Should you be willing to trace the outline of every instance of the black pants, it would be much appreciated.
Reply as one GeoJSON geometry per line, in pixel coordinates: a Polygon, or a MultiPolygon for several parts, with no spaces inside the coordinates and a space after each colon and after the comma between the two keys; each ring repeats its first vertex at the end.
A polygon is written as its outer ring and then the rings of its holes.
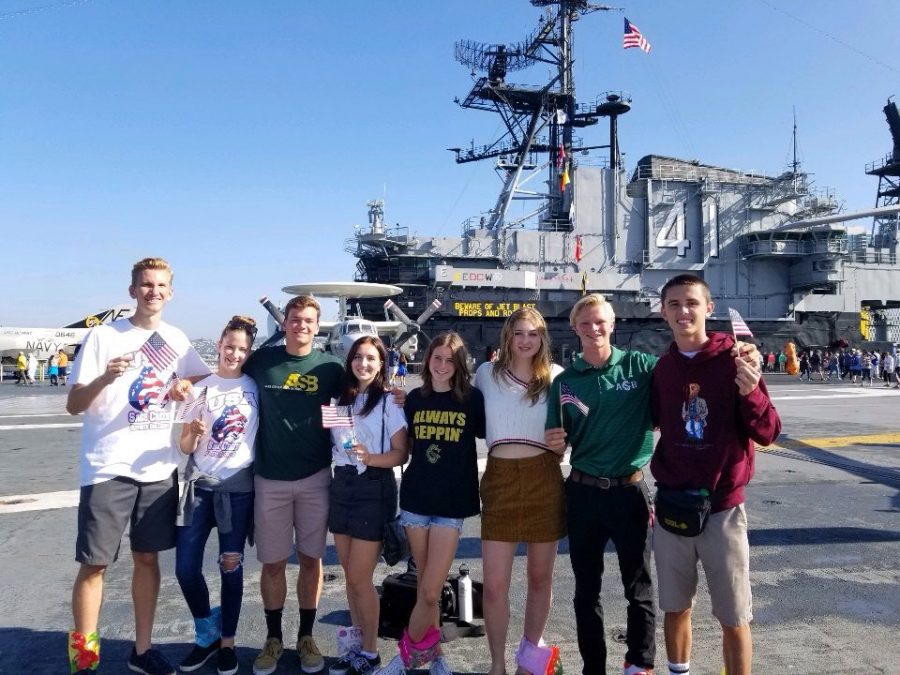
{"type": "Polygon", "coordinates": [[[655,657],[655,613],[650,566],[650,497],[648,487],[644,481],[625,486],[603,489],[574,482],[570,479],[566,481],[567,515],[570,558],[575,580],[574,607],[579,648],[583,662],[583,675],[605,675],[607,655],[603,617],[600,595],[604,568],[604,550],[608,541],[612,540],[616,548],[625,596],[628,602],[627,616],[626,661],[634,665],[653,667],[655,657]]]}

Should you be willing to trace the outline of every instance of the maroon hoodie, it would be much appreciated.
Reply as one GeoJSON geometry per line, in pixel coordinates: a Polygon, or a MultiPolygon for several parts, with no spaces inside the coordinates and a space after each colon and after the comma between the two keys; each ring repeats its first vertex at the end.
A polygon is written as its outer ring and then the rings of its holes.
{"type": "Polygon", "coordinates": [[[659,360],[653,373],[652,396],[653,421],[661,433],[650,467],[658,486],[679,489],[707,489],[714,493],[713,512],[722,511],[744,503],[744,487],[754,475],[754,441],[763,445],[771,444],[780,434],[781,423],[762,379],[756,389],[748,396],[741,396],[735,383],[736,366],[730,353],[735,339],[728,333],[712,333],[703,349],[692,358],[683,356],[674,342],[667,353],[659,360]]]}

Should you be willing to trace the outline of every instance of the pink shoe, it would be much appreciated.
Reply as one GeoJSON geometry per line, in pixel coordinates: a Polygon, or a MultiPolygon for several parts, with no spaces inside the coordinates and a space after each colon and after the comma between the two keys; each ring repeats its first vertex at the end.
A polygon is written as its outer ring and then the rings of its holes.
{"type": "Polygon", "coordinates": [[[523,637],[516,652],[516,661],[519,669],[535,675],[556,675],[562,673],[558,647],[544,645],[542,639],[540,645],[535,645],[523,637]]]}
{"type": "Polygon", "coordinates": [[[416,669],[426,664],[441,655],[441,649],[440,645],[441,633],[436,627],[431,626],[419,642],[413,642],[407,630],[405,630],[398,644],[400,655],[407,669],[416,669]]]}
{"type": "Polygon", "coordinates": [[[623,675],[653,675],[653,668],[646,668],[639,666],[632,665],[627,662],[624,662],[623,669],[623,675]]]}

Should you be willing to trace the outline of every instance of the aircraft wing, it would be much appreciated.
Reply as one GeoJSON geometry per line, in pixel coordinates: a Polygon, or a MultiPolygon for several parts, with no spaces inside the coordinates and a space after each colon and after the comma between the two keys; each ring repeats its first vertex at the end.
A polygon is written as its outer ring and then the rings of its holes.
{"type": "Polygon", "coordinates": [[[40,360],[48,358],[50,354],[55,354],[61,349],[71,352],[71,348],[81,344],[88,332],[87,328],[79,329],[62,328],[58,329],[48,329],[17,327],[5,327],[0,329],[0,355],[5,356],[15,355],[20,351],[34,354],[40,360]]]}
{"type": "Polygon", "coordinates": [[[372,323],[374,323],[379,334],[380,335],[393,335],[397,333],[405,327],[403,323],[398,321],[377,321],[372,323]]]}

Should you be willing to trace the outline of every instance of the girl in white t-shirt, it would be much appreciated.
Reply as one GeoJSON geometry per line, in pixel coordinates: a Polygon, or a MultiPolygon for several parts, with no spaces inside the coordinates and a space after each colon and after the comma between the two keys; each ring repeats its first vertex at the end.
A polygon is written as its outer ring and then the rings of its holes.
{"type": "Polygon", "coordinates": [[[385,522],[395,517],[397,509],[397,486],[392,467],[404,464],[408,457],[407,424],[403,410],[385,390],[387,382],[387,353],[380,338],[367,336],[357,339],[348,352],[339,405],[352,407],[353,428],[351,437],[347,428],[332,429],[334,476],[330,489],[329,528],[333,535],[339,560],[345,574],[347,598],[353,626],[338,629],[339,658],[329,669],[330,675],[362,675],[378,668],[381,663],[377,650],[377,635],[379,620],[379,600],[373,581],[374,570],[380,556],[385,522]]]}
{"type": "Polygon", "coordinates": [[[253,526],[253,474],[254,444],[259,422],[257,387],[251,378],[242,373],[242,366],[250,353],[257,330],[253,319],[236,315],[226,326],[217,344],[219,355],[217,372],[195,384],[193,401],[187,403],[182,414],[192,421],[184,425],[180,439],[180,450],[190,456],[185,472],[185,489],[180,502],[176,544],[176,576],[195,622],[197,644],[180,665],[182,671],[198,670],[209,658],[218,653],[218,674],[230,675],[239,671],[234,645],[243,592],[243,549],[253,526]],[[202,571],[204,550],[213,526],[218,529],[221,585],[221,607],[211,608],[208,589],[202,571]]]}

